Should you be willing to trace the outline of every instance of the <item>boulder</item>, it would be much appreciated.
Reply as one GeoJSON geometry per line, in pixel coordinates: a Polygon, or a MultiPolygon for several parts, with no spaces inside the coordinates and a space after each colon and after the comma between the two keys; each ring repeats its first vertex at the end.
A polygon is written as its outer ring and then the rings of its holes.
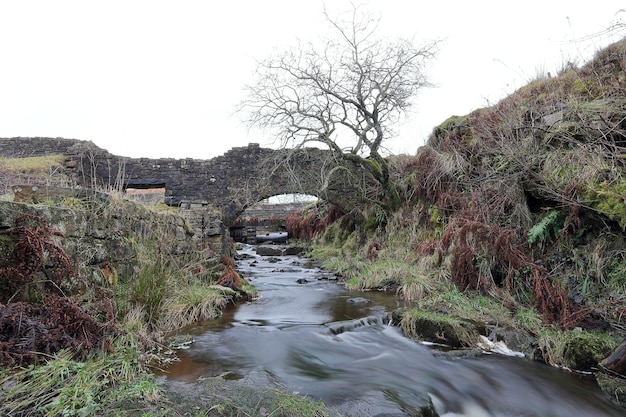
{"type": "Polygon", "coordinates": [[[434,312],[422,310],[410,310],[400,309],[392,312],[392,317],[393,323],[399,323],[406,335],[417,340],[446,345],[455,348],[464,348],[476,346],[480,335],[484,333],[484,325],[480,325],[471,321],[455,317],[448,314],[434,312]]]}
{"type": "Polygon", "coordinates": [[[259,246],[257,247],[256,248],[256,253],[261,256],[281,256],[283,255],[282,248],[278,247],[270,246],[259,246]]]}

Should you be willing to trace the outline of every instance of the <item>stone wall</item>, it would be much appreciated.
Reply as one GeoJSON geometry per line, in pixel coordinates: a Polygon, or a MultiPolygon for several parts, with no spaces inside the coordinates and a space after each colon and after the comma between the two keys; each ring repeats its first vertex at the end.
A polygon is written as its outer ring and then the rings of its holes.
{"type": "Polygon", "coordinates": [[[63,138],[0,138],[0,156],[11,157],[39,156],[49,154],[65,154],[67,171],[77,183],[86,186],[100,186],[106,188],[165,188],[165,203],[177,206],[182,202],[211,203],[223,211],[225,220],[232,220],[246,208],[268,197],[281,194],[300,193],[313,195],[336,204],[345,209],[350,205],[351,196],[355,191],[346,180],[346,175],[331,173],[338,162],[329,160],[331,155],[328,151],[312,148],[296,150],[275,150],[261,147],[253,143],[245,147],[236,147],[222,155],[209,160],[161,158],[157,159],[116,156],[90,142],[63,138]]]}
{"type": "MultiPolygon", "coordinates": [[[[32,190],[28,193],[29,203],[0,201],[0,230],[7,230],[13,228],[20,217],[26,215],[41,219],[51,228],[61,233],[63,237],[58,239],[59,243],[75,265],[80,266],[84,271],[90,271],[97,276],[98,272],[107,264],[114,265],[119,274],[132,276],[137,265],[137,256],[136,245],[158,244],[163,252],[174,255],[183,255],[198,249],[198,242],[184,220],[179,216],[151,211],[140,204],[125,200],[116,201],[106,197],[102,199],[92,196],[88,199],[84,199],[79,195],[74,197],[82,206],[77,207],[55,206],[51,200],[46,204],[31,204],[37,193],[46,193],[42,186],[39,190],[32,190]]],[[[60,191],[48,193],[61,197],[60,191]]]]}
{"type": "Polygon", "coordinates": [[[342,177],[323,178],[324,166],[328,164],[329,153],[318,149],[306,149],[295,152],[290,150],[274,150],[261,147],[257,144],[251,144],[246,147],[233,148],[225,154],[209,160],[189,159],[158,159],[117,157],[105,151],[88,153],[72,157],[79,168],[74,173],[76,180],[105,187],[165,188],[165,204],[178,206],[182,203],[189,202],[204,204],[209,203],[220,208],[227,223],[233,220],[248,207],[268,197],[281,194],[300,193],[314,195],[342,206],[348,205],[347,198],[352,190],[341,183],[342,177]]]}
{"type": "Polygon", "coordinates": [[[55,138],[27,137],[15,137],[13,138],[0,138],[0,156],[5,157],[29,157],[58,154],[73,155],[81,153],[91,149],[100,149],[89,141],[82,141],[73,139],[55,138]]]}
{"type": "Polygon", "coordinates": [[[251,219],[258,219],[258,221],[266,221],[272,219],[272,218],[281,219],[284,226],[284,220],[288,214],[297,211],[301,211],[311,204],[310,202],[293,202],[291,203],[286,203],[268,204],[264,203],[256,204],[246,209],[245,217],[251,219]]]}
{"type": "Polygon", "coordinates": [[[194,226],[197,235],[204,237],[214,236],[215,230],[220,230],[223,239],[227,239],[228,228],[245,209],[264,199],[275,195],[297,193],[313,195],[337,205],[346,212],[350,211],[360,191],[351,184],[363,185],[367,178],[355,178],[352,174],[360,171],[353,166],[347,166],[345,170],[337,169],[339,162],[331,159],[330,152],[313,148],[294,150],[275,150],[261,147],[257,144],[233,148],[225,154],[209,160],[164,158],[156,159],[116,156],[90,142],[58,138],[0,138],[0,156],[11,157],[37,156],[51,154],[64,154],[66,173],[77,186],[98,189],[164,189],[164,202],[169,205],[181,207],[181,212],[187,207],[195,207],[186,216],[194,226]]]}

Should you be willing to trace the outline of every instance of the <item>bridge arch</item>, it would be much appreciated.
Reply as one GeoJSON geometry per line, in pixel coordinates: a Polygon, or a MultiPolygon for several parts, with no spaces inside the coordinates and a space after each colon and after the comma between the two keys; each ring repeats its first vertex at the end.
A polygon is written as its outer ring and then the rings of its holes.
{"type": "MultiPolygon", "coordinates": [[[[220,156],[206,160],[188,158],[184,159],[163,158],[159,159],[135,158],[114,155],[88,141],[58,138],[19,138],[0,138],[0,155],[12,157],[65,154],[65,169],[77,185],[93,188],[99,186],[108,189],[131,189],[163,192],[163,201],[170,206],[193,205],[207,212],[211,209],[211,213],[218,218],[222,232],[248,207],[264,199],[275,195],[297,193],[312,195],[336,205],[348,213],[363,196],[364,184],[368,182],[367,174],[344,160],[333,159],[331,151],[312,148],[274,150],[252,143],[245,147],[236,147],[220,156]]],[[[203,228],[215,229],[212,223],[203,218],[201,222],[203,228]]]]}
{"type": "Polygon", "coordinates": [[[176,206],[183,202],[207,202],[221,209],[226,225],[248,207],[264,199],[277,195],[298,193],[312,195],[337,205],[347,211],[353,202],[357,192],[347,179],[346,170],[336,170],[337,161],[333,160],[331,152],[315,148],[273,150],[253,143],[245,147],[233,148],[225,154],[209,160],[188,159],[160,159],[118,157],[103,150],[75,156],[80,162],[80,169],[75,176],[88,184],[96,184],[107,187],[117,186],[143,188],[159,185],[165,189],[165,204],[176,206]]]}
{"type": "MultiPolygon", "coordinates": [[[[105,151],[92,149],[87,153],[74,156],[78,167],[75,176],[87,184],[96,184],[107,187],[117,186],[140,188],[149,188],[157,185],[164,188],[164,203],[173,206],[189,205],[214,207],[219,212],[222,236],[247,208],[269,197],[284,194],[308,194],[336,205],[344,212],[349,212],[361,197],[361,188],[354,185],[366,182],[366,173],[362,179],[353,177],[359,170],[345,161],[334,159],[331,151],[314,148],[272,150],[252,143],[245,147],[237,147],[218,157],[208,160],[190,159],[162,159],[132,158],[116,156],[105,151]]],[[[202,224],[208,223],[203,219],[202,224]]]]}

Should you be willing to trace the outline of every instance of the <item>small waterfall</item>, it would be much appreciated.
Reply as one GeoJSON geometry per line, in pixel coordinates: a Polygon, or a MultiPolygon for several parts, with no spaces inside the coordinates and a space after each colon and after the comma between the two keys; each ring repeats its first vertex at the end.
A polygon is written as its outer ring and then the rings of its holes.
{"type": "Polygon", "coordinates": [[[372,326],[383,326],[387,315],[382,313],[378,315],[372,315],[358,319],[334,322],[326,324],[329,330],[330,334],[334,335],[338,335],[347,332],[353,331],[362,328],[372,326]]]}

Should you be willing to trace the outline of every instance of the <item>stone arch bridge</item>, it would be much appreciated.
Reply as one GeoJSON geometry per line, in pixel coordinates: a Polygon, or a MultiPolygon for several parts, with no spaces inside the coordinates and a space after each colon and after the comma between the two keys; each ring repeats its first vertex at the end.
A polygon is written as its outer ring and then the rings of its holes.
{"type": "Polygon", "coordinates": [[[358,188],[352,184],[364,183],[366,178],[354,178],[356,170],[342,162],[344,169],[338,168],[338,161],[333,161],[331,152],[314,148],[273,150],[252,143],[245,147],[236,147],[222,155],[209,160],[164,158],[157,159],[116,156],[88,141],[57,138],[0,138],[0,156],[17,157],[64,154],[66,158],[66,168],[77,185],[95,188],[115,189],[164,190],[164,201],[167,205],[190,209],[192,227],[202,234],[215,234],[217,228],[222,236],[245,209],[264,199],[275,195],[299,193],[312,195],[339,206],[344,212],[349,212],[359,194],[358,188]]]}

